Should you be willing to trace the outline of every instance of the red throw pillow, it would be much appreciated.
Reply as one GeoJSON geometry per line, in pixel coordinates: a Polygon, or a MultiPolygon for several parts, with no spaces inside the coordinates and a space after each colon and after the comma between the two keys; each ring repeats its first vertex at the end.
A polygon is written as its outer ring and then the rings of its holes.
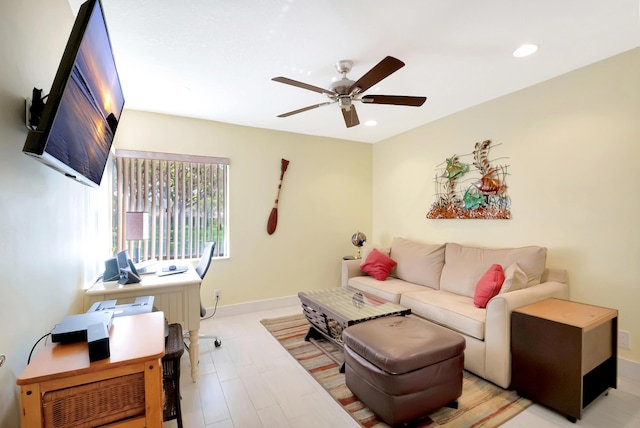
{"type": "Polygon", "coordinates": [[[498,294],[505,279],[504,271],[501,265],[497,264],[493,264],[477,283],[474,296],[474,303],[477,308],[485,308],[489,300],[498,294]]]}
{"type": "Polygon", "coordinates": [[[383,281],[385,280],[393,268],[397,263],[388,256],[374,248],[369,254],[364,263],[360,267],[361,270],[378,280],[383,281]]]}

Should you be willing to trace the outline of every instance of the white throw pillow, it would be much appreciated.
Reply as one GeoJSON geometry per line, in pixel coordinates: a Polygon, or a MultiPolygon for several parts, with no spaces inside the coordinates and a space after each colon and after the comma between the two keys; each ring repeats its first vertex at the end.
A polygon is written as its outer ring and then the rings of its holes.
{"type": "Polygon", "coordinates": [[[500,294],[525,288],[527,287],[527,275],[520,267],[517,263],[513,263],[505,269],[504,273],[505,275],[505,279],[499,293],[500,294]]]}
{"type": "Polygon", "coordinates": [[[374,248],[381,252],[382,253],[388,256],[390,255],[390,247],[383,247],[380,245],[375,244],[371,244],[367,242],[365,242],[361,248],[361,261],[360,265],[364,264],[367,258],[371,252],[374,248]]]}

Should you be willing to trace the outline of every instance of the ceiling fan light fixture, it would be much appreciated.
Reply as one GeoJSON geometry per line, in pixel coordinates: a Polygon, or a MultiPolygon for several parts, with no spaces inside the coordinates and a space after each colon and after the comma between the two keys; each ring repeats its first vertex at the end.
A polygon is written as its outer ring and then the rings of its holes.
{"type": "Polygon", "coordinates": [[[538,49],[538,45],[532,44],[524,44],[519,47],[513,52],[513,56],[518,58],[525,57],[531,55],[537,51],[538,49]]]}
{"type": "Polygon", "coordinates": [[[373,120],[369,120],[365,122],[364,125],[370,127],[375,126],[377,125],[377,121],[373,120]]]}
{"type": "Polygon", "coordinates": [[[353,66],[353,61],[349,60],[341,60],[337,62],[336,61],[335,67],[338,72],[344,75],[343,76],[343,77],[348,73],[350,72],[353,66]]]}
{"type": "Polygon", "coordinates": [[[344,77],[332,83],[329,87],[330,90],[336,93],[341,95],[345,95],[349,93],[348,92],[354,81],[351,80],[344,77]]]}
{"type": "Polygon", "coordinates": [[[278,115],[278,117],[287,117],[333,103],[338,103],[347,129],[360,124],[357,112],[353,102],[358,101],[365,103],[420,107],[426,101],[426,97],[405,96],[397,95],[361,95],[366,91],[375,86],[382,80],[402,68],[406,64],[396,58],[387,56],[363,75],[355,82],[345,77],[353,64],[349,59],[336,62],[336,69],[342,74],[342,78],[331,83],[328,90],[312,85],[281,76],[275,77],[270,80],[327,95],[330,101],[305,107],[278,115]]]}
{"type": "Polygon", "coordinates": [[[350,97],[342,96],[338,98],[338,100],[339,106],[344,109],[349,110],[352,104],[351,103],[351,99],[350,97]]]}

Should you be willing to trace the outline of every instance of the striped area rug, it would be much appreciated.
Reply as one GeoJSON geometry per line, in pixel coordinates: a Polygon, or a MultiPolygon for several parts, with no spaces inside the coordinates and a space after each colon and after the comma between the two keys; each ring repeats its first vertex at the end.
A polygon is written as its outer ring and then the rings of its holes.
{"type": "MultiPolygon", "coordinates": [[[[359,401],[346,386],[344,374],[339,373],[339,366],[334,360],[342,361],[342,350],[328,341],[320,339],[312,343],[303,340],[309,328],[307,320],[302,314],[260,321],[265,327],[279,342],[316,380],[363,428],[383,428],[388,426],[359,401]]],[[[513,417],[529,406],[532,402],[519,396],[513,391],[502,389],[465,371],[463,382],[463,395],[458,399],[459,409],[443,408],[416,422],[412,427],[497,427],[513,417]]]]}

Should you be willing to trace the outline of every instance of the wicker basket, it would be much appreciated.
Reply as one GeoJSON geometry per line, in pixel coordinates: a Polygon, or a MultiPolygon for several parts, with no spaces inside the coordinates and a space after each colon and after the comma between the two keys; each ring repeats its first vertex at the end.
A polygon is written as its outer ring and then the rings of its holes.
{"type": "Polygon", "coordinates": [[[145,394],[144,373],[138,373],[120,377],[45,393],[42,400],[43,406],[44,428],[91,428],[135,416],[144,415],[145,411],[145,394]]]}

